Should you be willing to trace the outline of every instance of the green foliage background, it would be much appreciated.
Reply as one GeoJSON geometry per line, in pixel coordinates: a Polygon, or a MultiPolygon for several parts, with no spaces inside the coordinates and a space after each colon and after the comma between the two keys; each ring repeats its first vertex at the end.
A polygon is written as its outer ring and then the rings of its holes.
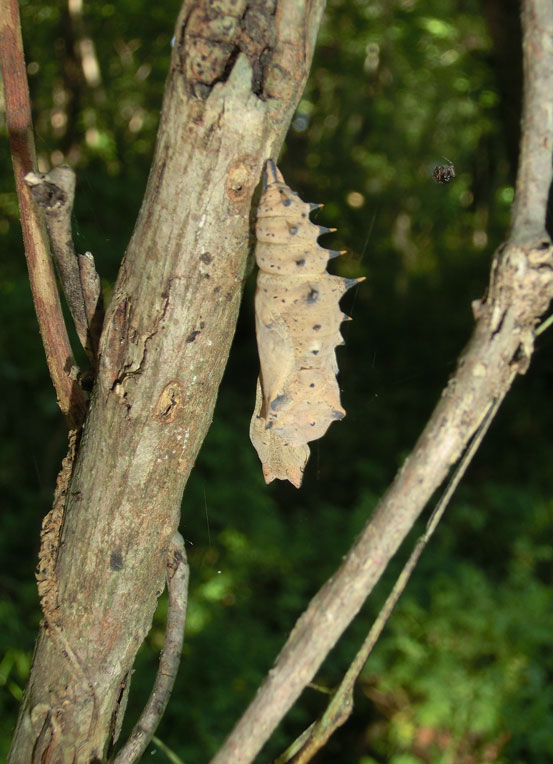
{"type": "MultiPolygon", "coordinates": [[[[344,326],[346,347],[338,350],[346,418],[315,445],[301,492],[283,484],[266,487],[247,433],[257,371],[252,309],[253,279],[246,286],[243,309],[213,424],[183,499],[182,531],[190,547],[191,599],[182,669],[158,736],[188,764],[207,761],[248,702],[308,599],[335,568],[414,442],[474,325],[469,304],[484,293],[491,255],[508,228],[516,160],[506,136],[519,124],[516,86],[498,91],[498,61],[485,20],[486,3],[475,0],[330,0],[309,84],[293,121],[280,164],[288,183],[306,200],[326,202],[314,219],[339,229],[327,245],[349,250],[339,265],[343,275],[366,275],[368,280],[343,302],[354,321],[344,326]],[[448,186],[435,185],[430,172],[446,157],[455,163],[457,178],[448,186]]],[[[553,499],[551,378],[551,336],[546,332],[539,340],[532,370],[515,385],[363,674],[352,720],[336,734],[317,761],[350,764],[442,762],[549,762],[553,751],[552,564],[553,499]]],[[[74,225],[77,248],[94,252],[107,298],[139,208],[152,152],[178,4],[126,0],[85,4],[84,29],[94,42],[102,78],[96,86],[86,85],[73,51],[76,31],[62,2],[25,1],[21,7],[41,169],[69,160],[79,173],[74,225]]],[[[41,519],[49,508],[57,470],[65,449],[65,434],[46,369],[27,282],[9,157],[6,149],[0,154],[0,232],[4,256],[0,262],[0,392],[1,396],[0,485],[3,509],[0,536],[0,758],[6,754],[28,670],[40,615],[33,576],[41,519]]],[[[368,605],[323,666],[316,683],[332,688],[345,670],[408,552],[407,543],[368,605]]],[[[166,603],[162,598],[152,631],[137,661],[127,719],[131,726],[149,691],[163,639],[166,603]]],[[[308,689],[258,759],[264,762],[279,754],[324,707],[326,695],[308,689]]],[[[519,61],[518,41],[511,38],[509,56],[519,61]]]]}

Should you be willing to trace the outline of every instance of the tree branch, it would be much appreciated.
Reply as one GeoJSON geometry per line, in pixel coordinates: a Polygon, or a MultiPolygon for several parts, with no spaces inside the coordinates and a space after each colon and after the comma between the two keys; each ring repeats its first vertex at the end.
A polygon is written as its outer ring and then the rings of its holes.
{"type": "Polygon", "coordinates": [[[113,764],[136,764],[145,751],[157,728],[169,701],[180,663],[185,628],[188,592],[189,568],[186,556],[184,540],[178,531],[172,539],[168,552],[167,571],[167,583],[169,598],[169,606],[164,647],[160,657],[160,663],[152,691],[145,707],[128,740],[115,758],[113,764]]]}
{"type": "Polygon", "coordinates": [[[80,426],[84,420],[85,410],[85,400],[76,379],[77,370],[64,321],[42,218],[24,181],[25,175],[36,168],[36,156],[32,128],[31,113],[17,0],[0,0],[0,58],[4,87],[8,131],[28,269],[32,294],[49,370],[56,393],[59,406],[71,427],[80,426]]]}
{"type": "Polygon", "coordinates": [[[546,207],[553,174],[551,158],[553,135],[553,114],[551,95],[553,91],[553,5],[550,0],[525,0],[522,5],[523,57],[523,103],[522,126],[519,167],[509,240],[513,245],[548,239],[545,229],[545,218],[542,212],[546,207]]]}
{"type": "Polygon", "coordinates": [[[539,125],[528,114],[536,106],[537,90],[530,88],[525,95],[525,120],[517,191],[518,199],[513,211],[513,225],[509,241],[495,253],[492,266],[488,296],[473,305],[477,323],[469,345],[460,357],[455,375],[449,382],[416,445],[337,572],[315,596],[296,624],[274,665],[248,708],[213,759],[212,764],[250,764],[279,722],[314,676],[325,657],[357,613],[433,493],[441,484],[482,423],[491,404],[505,397],[515,376],[527,370],[533,350],[535,325],[553,298],[553,249],[545,231],[547,192],[551,179],[553,136],[553,110],[551,78],[553,71],[553,48],[549,34],[553,10],[549,0],[525,0],[523,19],[525,30],[525,72],[532,71],[534,77],[549,84],[546,92],[540,89],[541,107],[551,115],[539,125]],[[543,172],[536,194],[534,173],[543,172]],[[526,135],[528,130],[539,131],[539,140],[526,135]]]}
{"type": "Polygon", "coordinates": [[[245,0],[184,0],[177,24],[153,162],[143,203],[117,279],[102,331],[100,361],[86,425],[67,496],[55,573],[59,586],[59,622],[64,638],[86,670],[86,683],[43,630],[40,634],[8,761],[14,764],[31,760],[41,728],[49,730],[48,757],[80,764],[104,760],[112,745],[116,718],[138,648],[148,632],[166,571],[167,546],[178,525],[183,490],[209,426],[236,323],[247,264],[253,198],[265,159],[278,154],[307,78],[315,38],[322,14],[323,0],[281,0],[276,4],[245,0]],[[89,683],[94,686],[95,715],[92,723],[89,683]]]}
{"type": "Polygon", "coordinates": [[[101,325],[100,283],[94,268],[94,261],[91,254],[77,257],[73,242],[71,227],[71,220],[75,191],[75,174],[70,167],[60,166],[45,174],[32,172],[28,173],[24,179],[36,203],[44,212],[55,264],[72,317],[79,340],[95,366],[101,325]]]}
{"type": "Polygon", "coordinates": [[[480,427],[471,441],[445,491],[431,514],[424,533],[417,542],[368,634],[337,689],[333,693],[329,704],[319,720],[309,726],[290,747],[292,754],[285,753],[276,760],[275,764],[285,764],[288,760],[293,764],[306,764],[325,744],[337,728],[345,723],[353,710],[353,693],[355,684],[405,588],[422,554],[438,525],[449,503],[486,434],[503,400],[498,398],[490,406],[480,427]]]}

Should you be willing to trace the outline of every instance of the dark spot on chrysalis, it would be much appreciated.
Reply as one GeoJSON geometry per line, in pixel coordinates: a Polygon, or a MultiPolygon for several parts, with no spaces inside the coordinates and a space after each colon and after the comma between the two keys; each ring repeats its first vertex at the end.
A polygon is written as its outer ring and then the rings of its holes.
{"type": "Polygon", "coordinates": [[[322,328],[320,324],[316,324],[311,328],[315,331],[319,331],[322,328]]]}
{"type": "Polygon", "coordinates": [[[332,419],[339,420],[343,419],[345,415],[343,411],[339,411],[335,410],[332,412],[332,416],[334,418],[332,419]]]}
{"type": "Polygon", "coordinates": [[[311,351],[313,355],[318,355],[319,351],[319,349],[315,349],[311,351]]]}
{"type": "Polygon", "coordinates": [[[288,225],[288,228],[290,235],[296,235],[299,229],[298,226],[294,225],[288,225]]]}
{"type": "Polygon", "coordinates": [[[301,259],[295,261],[295,262],[298,267],[302,267],[304,266],[306,262],[305,258],[301,258],[301,259]]]}
{"type": "Polygon", "coordinates": [[[310,383],[309,387],[312,388],[316,387],[315,386],[315,383],[311,382],[313,383],[310,383]]]}
{"type": "Polygon", "coordinates": [[[319,298],[319,294],[318,290],[312,288],[308,294],[306,298],[307,303],[312,303],[316,302],[319,298]]]}
{"type": "Polygon", "coordinates": [[[203,263],[207,265],[211,263],[213,258],[208,252],[204,253],[200,256],[200,259],[203,263]]]}
{"type": "Polygon", "coordinates": [[[122,570],[123,566],[123,557],[120,551],[113,551],[110,556],[110,569],[114,571],[118,571],[122,570]]]}
{"type": "Polygon", "coordinates": [[[201,332],[198,330],[194,330],[196,331],[191,332],[186,339],[186,343],[190,343],[194,342],[197,337],[201,332]]]}
{"type": "Polygon", "coordinates": [[[270,402],[270,409],[273,411],[277,411],[289,402],[289,396],[285,394],[281,394],[274,399],[270,402]]]}

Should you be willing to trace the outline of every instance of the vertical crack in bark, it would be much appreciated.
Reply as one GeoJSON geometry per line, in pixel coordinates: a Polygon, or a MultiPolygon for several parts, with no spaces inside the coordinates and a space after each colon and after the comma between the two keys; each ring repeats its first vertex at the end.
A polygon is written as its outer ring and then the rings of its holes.
{"type": "Polygon", "coordinates": [[[130,300],[124,299],[117,311],[123,315],[120,324],[120,331],[114,336],[115,346],[122,349],[115,373],[111,387],[121,397],[125,397],[126,393],[122,389],[126,380],[140,373],[146,360],[149,341],[155,336],[166,314],[169,303],[171,284],[175,280],[171,278],[166,289],[162,292],[161,296],[163,303],[159,312],[156,316],[152,326],[147,333],[143,334],[134,326],[133,317],[133,310],[130,300]]]}

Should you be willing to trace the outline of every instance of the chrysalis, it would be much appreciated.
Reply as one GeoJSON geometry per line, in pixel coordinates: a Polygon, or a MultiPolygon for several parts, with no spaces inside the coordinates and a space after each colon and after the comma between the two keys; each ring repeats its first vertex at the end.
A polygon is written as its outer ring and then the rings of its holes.
{"type": "Polygon", "coordinates": [[[327,273],[326,264],[329,259],[343,253],[322,248],[317,242],[319,236],[332,230],[312,224],[308,214],[321,205],[305,203],[289,188],[272,160],[267,160],[264,170],[264,189],[259,202],[256,227],[256,258],[259,269],[255,301],[256,329],[260,366],[255,408],[250,427],[250,437],[262,463],[265,480],[287,479],[299,489],[309,453],[308,442],[322,437],[332,422],[345,417],[336,376],[338,370],[334,348],[343,343],[339,326],[348,317],[340,310],[339,300],[349,288],[364,279],[344,279],[327,273]]]}

